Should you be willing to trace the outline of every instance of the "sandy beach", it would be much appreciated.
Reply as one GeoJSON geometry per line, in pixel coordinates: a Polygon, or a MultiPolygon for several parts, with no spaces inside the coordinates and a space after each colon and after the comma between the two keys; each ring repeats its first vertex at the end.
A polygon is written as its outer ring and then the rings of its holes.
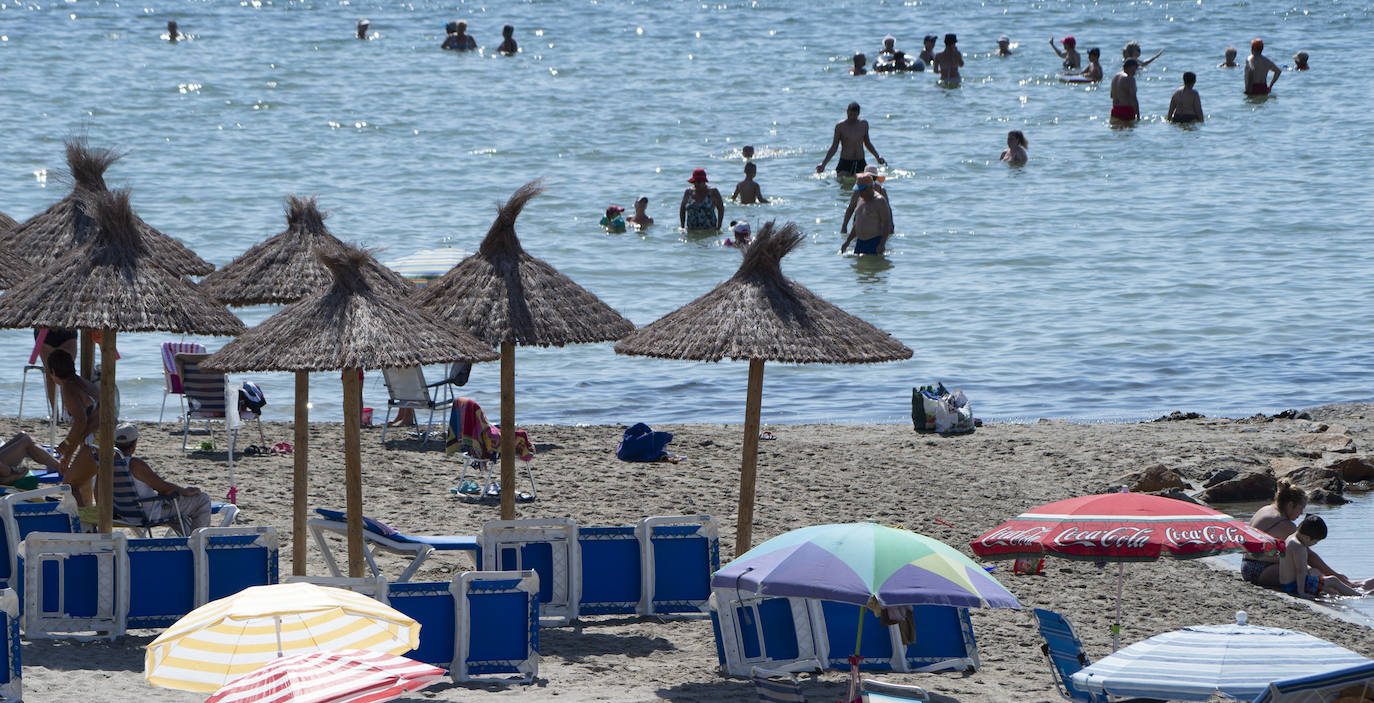
{"type": "MultiPolygon", "coordinates": [[[[1363,456],[1374,441],[1374,404],[1313,408],[1311,420],[1202,419],[1124,424],[1084,424],[1061,421],[989,425],[963,438],[915,435],[909,425],[789,425],[768,427],[778,439],[761,442],[755,534],[757,542],[809,523],[873,520],[930,535],[966,551],[970,538],[1039,503],[1100,490],[1130,472],[1161,462],[1200,488],[1203,478],[1219,469],[1262,470],[1275,458],[1300,457],[1315,463],[1309,438],[1326,423],[1352,440],[1355,450],[1324,458],[1363,456]]],[[[740,425],[657,426],[676,435],[668,450],[686,457],[678,463],[628,464],[613,455],[623,427],[530,426],[540,500],[517,506],[518,518],[572,518],[582,525],[620,525],[651,515],[711,514],[721,522],[723,560],[732,555],[741,434],[740,425]]],[[[587,618],[582,628],[543,629],[538,683],[504,689],[440,684],[404,700],[476,701],[490,698],[574,701],[742,701],[754,696],[749,683],[719,675],[709,622],[613,617],[587,618]]],[[[1127,566],[1123,643],[1190,624],[1230,622],[1238,609],[1249,612],[1250,623],[1298,629],[1374,657],[1374,629],[1350,625],[1283,596],[1243,584],[1236,573],[1197,562],[1160,561],[1127,566]]],[[[473,534],[498,512],[496,505],[468,505],[449,493],[460,466],[433,442],[426,448],[413,439],[381,445],[379,427],[363,431],[365,513],[412,533],[473,534]]],[[[26,700],[194,701],[202,696],[152,687],[142,680],[142,649],[157,633],[138,631],[113,643],[26,642],[23,649],[26,700]]],[[[972,617],[983,669],[971,675],[889,675],[887,679],[916,683],[955,702],[1058,700],[1027,612],[974,610],[972,617]]],[[[1116,570],[1049,558],[1042,576],[1016,576],[1003,567],[994,574],[1027,606],[1055,608],[1073,619],[1091,657],[1107,655],[1116,570]]],[[[241,523],[275,526],[282,534],[281,573],[290,574],[290,457],[245,457],[236,463],[241,523]]],[[[229,484],[221,434],[219,454],[180,454],[180,435],[143,422],[140,452],[164,477],[223,496],[229,484]]],[[[343,507],[342,430],[336,423],[312,425],[311,507],[343,507]]],[[[803,686],[812,701],[836,700],[843,694],[844,675],[830,671],[803,686]]],[[[454,572],[472,568],[461,559],[434,558],[415,580],[449,580],[454,572]]],[[[288,424],[264,426],[269,443],[291,439],[288,424]]],[[[312,544],[309,573],[323,576],[325,564],[312,544]]],[[[47,428],[27,420],[23,428],[42,438],[47,428]]],[[[17,427],[7,419],[0,429],[8,437],[17,427]]],[[[241,443],[257,439],[250,426],[241,443]]]]}

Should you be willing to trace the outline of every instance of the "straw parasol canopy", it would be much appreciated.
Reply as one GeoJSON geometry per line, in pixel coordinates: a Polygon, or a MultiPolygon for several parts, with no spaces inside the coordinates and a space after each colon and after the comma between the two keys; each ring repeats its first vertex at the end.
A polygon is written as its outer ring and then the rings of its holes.
{"type": "Polygon", "coordinates": [[[18,224],[15,220],[4,213],[0,211],[0,235],[4,234],[18,226],[18,224]]]}
{"type": "MultiPolygon", "coordinates": [[[[320,248],[335,248],[342,244],[324,225],[325,214],[318,209],[316,195],[305,198],[289,195],[286,202],[287,229],[254,246],[228,264],[209,274],[200,283],[201,288],[218,300],[230,306],[292,303],[331,286],[333,277],[315,254],[320,248]]],[[[405,296],[417,290],[409,280],[379,263],[375,258],[365,252],[366,258],[362,265],[365,275],[375,278],[378,289],[388,296],[405,296]]]]}
{"type": "Polygon", "coordinates": [[[0,328],[59,328],[103,331],[99,477],[100,530],[109,533],[112,521],[112,480],[116,331],[158,331],[206,335],[235,335],[245,330],[241,321],[225,308],[203,295],[191,281],[163,267],[148,243],[146,230],[140,227],[130,205],[128,190],[87,193],[82,206],[92,213],[84,245],[0,295],[0,328]]]}
{"type": "MultiPolygon", "coordinates": [[[[325,214],[318,209],[316,197],[302,198],[291,194],[286,201],[287,229],[252,248],[201,281],[200,288],[226,305],[288,304],[328,289],[333,283],[334,276],[318,257],[321,252],[341,250],[347,246],[333,235],[324,224],[325,214]]],[[[293,515],[293,573],[304,577],[308,542],[306,538],[309,449],[309,373],[302,370],[294,372],[294,411],[293,490],[295,507],[293,515]]],[[[368,252],[361,252],[363,275],[373,280],[379,290],[388,296],[408,297],[415,289],[409,280],[380,264],[368,252]]]]}
{"type": "Polygon", "coordinates": [[[15,254],[7,247],[2,247],[0,251],[0,290],[12,287],[28,276],[36,272],[34,265],[15,254]]]}
{"type": "MultiPolygon", "coordinates": [[[[124,155],[111,150],[89,147],[83,139],[71,139],[66,142],[66,156],[73,184],[72,192],[46,210],[0,236],[0,242],[41,268],[91,239],[94,219],[94,201],[100,194],[108,192],[103,176],[108,167],[124,155]]],[[[152,259],[176,273],[184,275],[206,275],[215,268],[177,240],[160,232],[131,212],[131,217],[152,259]]]]}
{"type": "Polygon", "coordinates": [[[739,272],[710,292],[629,335],[615,346],[616,353],[664,358],[715,362],[726,358],[750,361],[736,554],[747,550],[751,543],[754,480],[764,362],[847,364],[870,363],[909,359],[913,351],[880,329],[842,310],[782,275],[780,260],[799,245],[803,237],[797,225],[788,223],[779,228],[771,221],[765,224],[744,254],[739,272]]]}
{"type": "MultiPolygon", "coordinates": [[[[341,244],[316,250],[318,259],[334,278],[329,287],[287,307],[228,344],[203,363],[204,368],[227,372],[244,371],[291,371],[302,372],[342,370],[344,406],[345,457],[349,563],[350,577],[363,575],[361,462],[359,457],[360,395],[359,374],[364,369],[397,368],[462,361],[477,362],[494,360],[497,354],[467,333],[416,308],[411,301],[387,296],[366,270],[373,257],[363,250],[341,244]]],[[[297,513],[303,511],[304,497],[298,482],[297,513]]]]}
{"type": "Polygon", "coordinates": [[[635,329],[633,323],[545,262],[524,252],[515,231],[515,222],[527,202],[544,190],[538,180],[520,186],[506,203],[499,206],[497,216],[476,252],[416,294],[416,304],[439,317],[473,333],[479,340],[501,348],[501,519],[514,518],[514,345],[562,346],[571,343],[593,343],[620,339],[635,329]]]}

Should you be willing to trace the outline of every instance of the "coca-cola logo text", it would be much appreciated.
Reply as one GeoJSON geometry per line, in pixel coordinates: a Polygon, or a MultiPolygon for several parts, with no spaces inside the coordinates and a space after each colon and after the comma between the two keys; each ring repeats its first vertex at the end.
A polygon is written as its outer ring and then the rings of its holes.
{"type": "Polygon", "coordinates": [[[989,533],[980,539],[980,543],[987,546],[1001,545],[1016,547],[1028,547],[1035,546],[1044,535],[1049,531],[1048,527],[1041,526],[1027,528],[1001,527],[989,533]]]}
{"type": "Polygon", "coordinates": [[[1064,529],[1053,538],[1054,545],[1061,547],[1075,545],[1093,548],[1107,548],[1140,549],[1147,545],[1154,530],[1148,527],[1130,526],[1122,526],[1105,529],[1083,529],[1071,526],[1064,529]]]}

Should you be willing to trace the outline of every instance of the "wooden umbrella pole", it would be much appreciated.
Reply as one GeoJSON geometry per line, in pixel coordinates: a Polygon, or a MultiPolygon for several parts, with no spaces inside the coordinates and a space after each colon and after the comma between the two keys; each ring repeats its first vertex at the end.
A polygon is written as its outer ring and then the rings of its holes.
{"type": "Polygon", "coordinates": [[[362,479],[360,453],[360,430],[361,414],[359,369],[344,369],[342,380],[344,399],[344,419],[347,537],[349,577],[358,578],[363,576],[364,561],[363,548],[362,479]]]}
{"type": "Polygon", "coordinates": [[[294,464],[293,489],[292,572],[295,576],[306,576],[307,546],[308,464],[309,412],[308,404],[309,394],[309,373],[305,371],[296,371],[295,377],[294,436],[293,460],[294,464]]]}
{"type": "Polygon", "coordinates": [[[757,454],[758,450],[762,387],[763,383],[764,359],[751,359],[748,376],[742,464],[741,471],[738,516],[735,549],[736,556],[748,551],[751,546],[757,454]]]}
{"type": "Polygon", "coordinates": [[[116,331],[107,328],[102,335],[100,399],[99,454],[97,486],[97,502],[99,506],[98,530],[102,533],[112,533],[113,507],[113,470],[114,434],[116,418],[116,376],[115,372],[116,350],[116,331]]]}
{"type": "Polygon", "coordinates": [[[94,368],[94,349],[93,336],[91,330],[82,328],[79,332],[79,367],[80,375],[85,378],[90,379],[92,376],[94,368]]]}
{"type": "Polygon", "coordinates": [[[515,423],[514,400],[515,396],[514,383],[514,342],[503,341],[501,345],[501,409],[500,413],[501,435],[500,452],[501,470],[500,515],[503,520],[514,520],[515,492],[515,423]]]}

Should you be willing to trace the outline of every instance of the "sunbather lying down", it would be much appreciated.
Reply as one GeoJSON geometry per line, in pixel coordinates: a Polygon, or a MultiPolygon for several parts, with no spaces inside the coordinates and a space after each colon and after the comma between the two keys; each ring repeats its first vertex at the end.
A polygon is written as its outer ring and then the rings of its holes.
{"type": "Polygon", "coordinates": [[[27,475],[28,471],[20,466],[25,456],[53,471],[60,471],[60,462],[35,442],[28,434],[20,432],[0,447],[0,484],[10,484],[27,475]]]}

